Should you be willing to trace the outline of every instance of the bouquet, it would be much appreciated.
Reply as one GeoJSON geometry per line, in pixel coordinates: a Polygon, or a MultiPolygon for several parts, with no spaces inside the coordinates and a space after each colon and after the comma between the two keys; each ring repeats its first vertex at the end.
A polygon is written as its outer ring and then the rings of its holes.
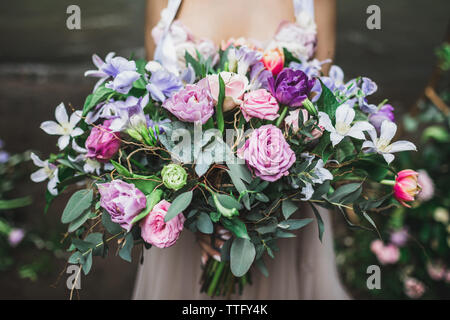
{"type": "Polygon", "coordinates": [[[185,51],[182,71],[170,71],[157,61],[133,60],[108,54],[104,61],[95,54],[92,61],[99,68],[85,73],[100,78],[93,92],[88,96],[82,109],[69,113],[62,103],[55,110],[56,121],[46,121],[40,126],[46,133],[58,136],[59,152],[43,161],[33,154],[34,163],[41,168],[34,176],[35,181],[49,180],[46,196],[48,202],[63,192],[76,188],[61,216],[61,222],[68,225],[69,263],[81,265],[85,275],[91,270],[93,256],[106,256],[110,241],[118,241],[118,256],[130,262],[132,247],[141,243],[146,247],[166,248],[174,245],[184,229],[214,236],[219,228],[227,229],[231,235],[221,248],[221,257],[209,258],[203,266],[201,290],[211,296],[226,295],[242,291],[245,285],[251,282],[250,272],[253,265],[268,277],[264,256],[276,258],[277,240],[296,236],[293,231],[315,222],[321,239],[325,228],[317,206],[338,210],[351,225],[346,215],[351,211],[363,218],[362,228],[377,230],[370,213],[389,203],[404,204],[413,201],[420,189],[411,182],[395,183],[396,170],[390,165],[397,152],[416,149],[409,141],[392,141],[397,129],[385,100],[378,105],[368,103],[368,97],[377,90],[376,83],[362,76],[344,83],[342,70],[334,65],[327,77],[321,75],[321,61],[303,59],[282,46],[263,50],[249,45],[232,42],[205,55],[198,50],[185,51]],[[315,219],[295,217],[303,201],[315,212],[315,219]]]}

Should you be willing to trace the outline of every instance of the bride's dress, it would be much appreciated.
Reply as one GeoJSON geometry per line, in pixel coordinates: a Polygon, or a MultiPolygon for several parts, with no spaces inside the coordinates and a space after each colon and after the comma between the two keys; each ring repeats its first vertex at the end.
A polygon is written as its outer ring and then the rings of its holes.
{"type": "MultiPolygon", "coordinates": [[[[321,209],[321,213],[325,227],[323,242],[319,241],[317,224],[313,223],[297,231],[297,238],[285,239],[280,239],[278,243],[280,250],[275,255],[275,259],[265,258],[266,264],[269,271],[269,277],[265,277],[255,268],[252,272],[252,285],[245,286],[243,295],[233,295],[232,299],[349,299],[348,296],[339,280],[336,268],[330,215],[331,212],[321,209]]],[[[135,299],[209,299],[207,295],[201,294],[199,282],[202,272],[200,264],[201,251],[192,232],[185,231],[173,247],[161,249],[155,247],[145,251],[143,264],[139,266],[133,297],[135,299]]],[[[169,1],[168,11],[163,16],[171,23],[180,4],[180,0],[169,1]]],[[[313,0],[294,0],[294,7],[308,9],[313,17],[313,0]]],[[[297,218],[315,218],[309,206],[302,206],[300,210],[295,214],[297,218]]],[[[161,56],[164,52],[159,43],[156,54],[161,56]]]]}

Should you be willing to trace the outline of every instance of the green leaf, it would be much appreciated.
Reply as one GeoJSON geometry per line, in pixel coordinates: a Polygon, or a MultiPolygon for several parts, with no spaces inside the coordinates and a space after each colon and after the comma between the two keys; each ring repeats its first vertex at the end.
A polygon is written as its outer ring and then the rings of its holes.
{"type": "Polygon", "coordinates": [[[152,193],[157,185],[161,183],[161,179],[160,179],[156,176],[152,175],[141,179],[137,178],[136,175],[132,175],[135,177],[132,179],[126,179],[125,178],[126,182],[134,184],[136,187],[146,195],[148,195],[152,193]]]}
{"type": "Polygon", "coordinates": [[[68,263],[73,264],[83,264],[85,259],[81,252],[80,251],[76,251],[69,257],[68,262],[68,263]]]}
{"type": "Polygon", "coordinates": [[[124,260],[130,262],[132,261],[131,254],[134,243],[134,241],[132,233],[128,233],[124,239],[124,243],[122,247],[119,251],[119,256],[124,260]]]}
{"type": "Polygon", "coordinates": [[[210,211],[210,216],[211,220],[215,223],[219,221],[221,216],[220,212],[218,212],[212,211],[211,213],[210,211]]]}
{"type": "Polygon", "coordinates": [[[91,252],[90,252],[89,253],[86,258],[86,259],[82,265],[83,272],[86,276],[90,271],[92,266],[93,257],[93,253],[91,252]]]}
{"type": "Polygon", "coordinates": [[[122,228],[119,224],[113,222],[109,214],[105,212],[103,212],[102,215],[102,223],[105,228],[110,234],[114,235],[119,233],[124,230],[122,228]]]}
{"type": "Polygon", "coordinates": [[[221,255],[221,261],[226,262],[230,260],[230,251],[233,239],[229,238],[231,239],[226,240],[223,245],[220,249],[221,255]]]}
{"type": "Polygon", "coordinates": [[[148,215],[157,203],[160,202],[163,193],[162,190],[158,189],[154,191],[151,194],[146,196],[146,208],[140,213],[135,217],[133,219],[131,223],[133,225],[135,224],[148,215]]]}
{"type": "Polygon", "coordinates": [[[110,160],[111,163],[119,174],[129,178],[132,178],[133,176],[133,174],[129,172],[127,168],[117,162],[113,160],[110,160]]]}
{"type": "Polygon", "coordinates": [[[283,221],[278,224],[278,227],[285,230],[296,230],[301,228],[309,224],[314,219],[308,218],[304,218],[306,219],[290,219],[283,221]]]}
{"type": "Polygon", "coordinates": [[[272,233],[276,231],[278,223],[276,218],[272,218],[274,219],[271,219],[267,222],[263,224],[257,224],[257,226],[255,229],[258,233],[263,234],[272,233]]]}
{"type": "Polygon", "coordinates": [[[8,210],[23,207],[30,205],[32,202],[32,201],[31,197],[27,197],[29,196],[25,197],[8,200],[0,200],[0,210],[8,210]]]}
{"type": "Polygon", "coordinates": [[[335,120],[335,116],[336,110],[339,106],[340,104],[337,100],[334,94],[323,83],[320,79],[317,79],[321,82],[322,92],[318,101],[317,102],[318,110],[326,113],[330,118],[333,122],[335,120]]]}
{"type": "Polygon", "coordinates": [[[262,193],[256,193],[255,197],[256,199],[257,200],[261,202],[266,203],[270,201],[269,197],[266,195],[262,193]]]}
{"type": "Polygon", "coordinates": [[[289,67],[289,65],[292,61],[293,62],[301,63],[301,61],[293,55],[290,51],[285,48],[283,48],[284,58],[285,56],[284,63],[284,67],[289,67]]]}
{"type": "Polygon", "coordinates": [[[185,59],[187,68],[189,65],[190,64],[194,70],[196,75],[196,77],[202,77],[202,67],[199,61],[198,61],[193,57],[190,55],[188,51],[185,52],[185,59]]]}
{"type": "Polygon", "coordinates": [[[230,265],[232,273],[237,277],[240,277],[246,274],[253,262],[256,254],[255,248],[253,244],[250,240],[241,238],[236,238],[233,242],[231,247],[230,254],[230,265]]]}
{"type": "Polygon", "coordinates": [[[170,220],[183,211],[189,206],[192,200],[193,195],[193,191],[189,191],[181,194],[176,198],[175,199],[169,208],[169,209],[165,217],[165,222],[169,221],[170,220]]]}
{"type": "Polygon", "coordinates": [[[320,214],[315,206],[310,202],[309,203],[313,211],[316,218],[317,223],[318,227],[319,238],[322,243],[322,241],[324,230],[324,224],[320,214]]]}
{"type": "Polygon", "coordinates": [[[241,238],[250,239],[247,230],[245,223],[238,218],[234,217],[230,219],[228,218],[224,218],[220,219],[221,222],[225,229],[226,229],[232,232],[236,237],[241,238]]]}
{"type": "Polygon", "coordinates": [[[63,212],[61,219],[61,223],[67,223],[71,222],[77,218],[87,209],[91,206],[93,197],[93,190],[83,189],[75,192],[69,200],[63,212]]]}
{"type": "Polygon", "coordinates": [[[330,202],[339,203],[343,198],[352,193],[356,191],[361,187],[362,183],[350,183],[342,186],[337,189],[328,199],[330,202]]]}
{"type": "Polygon", "coordinates": [[[92,94],[88,95],[88,96],[85,101],[85,103],[83,109],[83,116],[86,116],[89,111],[95,106],[99,103],[105,100],[110,95],[115,93],[115,91],[111,89],[101,86],[92,94]]]}
{"type": "Polygon", "coordinates": [[[197,227],[199,231],[205,234],[212,234],[213,232],[213,224],[208,214],[201,212],[197,217],[197,227]]]}
{"type": "Polygon", "coordinates": [[[84,240],[85,241],[91,243],[92,247],[93,254],[96,255],[102,255],[105,248],[105,244],[103,240],[103,234],[101,233],[95,232],[97,233],[92,233],[88,234],[84,240]]]}
{"type": "Polygon", "coordinates": [[[216,107],[216,113],[217,127],[219,131],[223,134],[224,130],[224,122],[223,109],[223,105],[225,97],[225,84],[220,74],[218,75],[219,81],[219,90],[218,101],[216,107]]]}
{"type": "Polygon", "coordinates": [[[290,216],[299,209],[297,205],[293,202],[291,200],[285,199],[287,200],[282,201],[282,211],[283,215],[286,220],[289,219],[290,216]]]}
{"type": "Polygon", "coordinates": [[[80,216],[74,220],[69,224],[68,231],[69,233],[74,231],[78,229],[80,227],[88,220],[92,213],[90,210],[86,210],[85,213],[80,216]]]}
{"type": "Polygon", "coordinates": [[[237,191],[241,194],[245,193],[243,197],[242,195],[242,200],[246,209],[249,210],[251,209],[250,202],[249,194],[244,192],[248,191],[246,186],[239,176],[238,176],[232,171],[230,170],[226,170],[229,175],[237,191]]]}
{"type": "Polygon", "coordinates": [[[251,183],[253,179],[250,172],[245,165],[236,163],[233,163],[232,160],[227,159],[227,165],[233,175],[244,181],[248,183],[251,183]]]}
{"type": "Polygon", "coordinates": [[[262,258],[255,261],[255,264],[264,276],[267,277],[269,276],[269,273],[267,268],[262,258]]]}

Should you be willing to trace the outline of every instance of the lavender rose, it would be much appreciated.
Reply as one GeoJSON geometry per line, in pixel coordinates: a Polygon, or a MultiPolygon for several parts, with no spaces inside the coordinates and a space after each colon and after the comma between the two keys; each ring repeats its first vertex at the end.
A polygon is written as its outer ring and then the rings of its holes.
{"type": "Polygon", "coordinates": [[[163,107],[169,111],[181,121],[205,124],[209,118],[214,114],[214,102],[208,89],[195,84],[190,85],[186,85],[186,87],[176,93],[170,98],[163,103],[163,107]]]}
{"type": "Polygon", "coordinates": [[[171,204],[167,200],[162,200],[157,204],[156,204],[150,213],[144,218],[140,224],[142,238],[148,243],[160,248],[165,248],[174,245],[183,229],[185,218],[182,212],[167,222],[163,221],[171,204]]]}
{"type": "Polygon", "coordinates": [[[369,122],[375,127],[378,132],[380,132],[381,125],[384,120],[388,120],[392,122],[394,122],[394,112],[393,114],[394,109],[390,104],[386,104],[380,108],[376,113],[372,113],[369,117],[369,122]]]}
{"type": "Polygon", "coordinates": [[[131,222],[135,216],[139,214],[142,210],[146,208],[146,198],[144,194],[132,184],[130,184],[120,180],[114,180],[109,183],[98,184],[99,193],[101,194],[100,204],[110,215],[113,222],[118,224],[128,232],[131,230],[132,226],[131,222]]]}
{"type": "Polygon", "coordinates": [[[277,75],[276,79],[273,77],[268,79],[269,90],[279,103],[284,106],[297,107],[301,106],[303,101],[308,97],[315,83],[315,79],[309,79],[307,75],[302,71],[285,68],[277,75]]]}
{"type": "Polygon", "coordinates": [[[115,133],[110,129],[110,125],[112,122],[112,120],[106,120],[102,125],[93,128],[89,136],[86,141],[85,146],[88,151],[87,156],[88,158],[95,159],[100,162],[108,162],[118,150],[120,147],[120,140],[118,139],[119,133],[115,133]]]}
{"type": "Polygon", "coordinates": [[[246,160],[248,166],[253,169],[255,174],[259,177],[264,180],[273,182],[289,174],[288,170],[296,160],[295,154],[291,149],[289,145],[286,141],[281,130],[273,125],[272,124],[262,126],[254,131],[250,137],[245,143],[243,147],[239,149],[237,153],[239,157],[246,160]]]}

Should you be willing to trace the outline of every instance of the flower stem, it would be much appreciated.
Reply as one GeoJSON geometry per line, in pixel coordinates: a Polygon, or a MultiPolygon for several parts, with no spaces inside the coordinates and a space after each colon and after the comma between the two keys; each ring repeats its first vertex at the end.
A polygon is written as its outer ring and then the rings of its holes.
{"type": "Polygon", "coordinates": [[[395,180],[381,180],[380,183],[386,185],[390,186],[394,186],[396,182],[395,180]]]}
{"type": "Polygon", "coordinates": [[[286,116],[288,110],[288,106],[284,106],[282,111],[280,115],[276,121],[275,125],[277,126],[275,127],[279,127],[286,116]]]}
{"type": "Polygon", "coordinates": [[[216,290],[216,286],[220,277],[225,266],[225,264],[224,262],[220,262],[219,264],[218,262],[217,268],[215,271],[213,278],[210,285],[209,286],[207,293],[209,296],[213,296],[215,294],[216,290]]]}

